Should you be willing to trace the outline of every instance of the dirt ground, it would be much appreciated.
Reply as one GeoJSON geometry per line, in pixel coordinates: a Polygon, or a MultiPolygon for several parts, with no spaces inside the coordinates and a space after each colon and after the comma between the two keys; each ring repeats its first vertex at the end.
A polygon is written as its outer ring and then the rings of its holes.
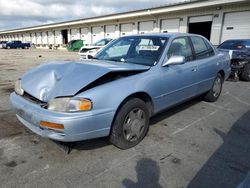
{"type": "Polygon", "coordinates": [[[120,150],[109,144],[106,138],[74,143],[72,152],[68,155],[55,143],[50,140],[42,138],[32,133],[18,122],[9,101],[9,96],[13,89],[13,82],[30,69],[50,60],[79,60],[78,54],[64,51],[54,51],[33,49],[27,50],[6,50],[0,49],[0,187],[122,187],[138,187],[201,188],[231,188],[235,187],[243,180],[250,168],[250,83],[244,82],[225,82],[222,94],[219,100],[214,103],[208,103],[195,99],[157,115],[150,120],[150,130],[143,142],[134,148],[127,150],[120,150]]]}

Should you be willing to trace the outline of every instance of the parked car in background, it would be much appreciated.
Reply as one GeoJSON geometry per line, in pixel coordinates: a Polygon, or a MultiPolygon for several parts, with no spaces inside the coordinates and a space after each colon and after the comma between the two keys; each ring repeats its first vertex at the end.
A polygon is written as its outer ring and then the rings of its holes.
{"type": "Polygon", "coordinates": [[[31,44],[29,43],[24,43],[20,41],[10,41],[12,42],[8,42],[4,44],[3,43],[3,48],[8,49],[14,49],[18,48],[27,49],[31,47],[31,44]]]}
{"type": "Polygon", "coordinates": [[[80,57],[80,59],[88,59],[90,57],[94,57],[100,49],[101,49],[105,46],[110,42],[113,40],[109,38],[105,38],[103,39],[102,39],[98,41],[92,45],[88,46],[84,46],[80,49],[79,53],[80,57]]]}
{"type": "Polygon", "coordinates": [[[79,51],[84,44],[84,41],[82,40],[72,40],[68,43],[67,48],[67,50],[70,51],[79,51]]]}
{"type": "Polygon", "coordinates": [[[250,81],[250,39],[239,39],[235,40],[228,40],[222,43],[222,44],[218,46],[218,50],[220,51],[229,53],[231,61],[231,65],[232,69],[231,75],[234,77],[239,78],[242,80],[246,81],[250,81]]]}
{"type": "Polygon", "coordinates": [[[187,34],[161,34],[149,34],[126,36],[120,38],[108,45],[97,54],[94,59],[77,62],[67,61],[53,62],[39,66],[23,75],[15,84],[15,90],[10,97],[11,102],[16,110],[17,118],[27,127],[37,134],[51,139],[66,142],[70,142],[100,137],[109,136],[110,142],[123,150],[137,145],[147,134],[149,127],[149,118],[165,109],[194,97],[202,95],[205,101],[214,102],[219,98],[224,80],[228,78],[231,71],[229,55],[218,53],[207,39],[199,35],[187,34]]]}
{"type": "Polygon", "coordinates": [[[0,48],[3,48],[3,45],[7,43],[7,41],[0,41],[0,48]]]}

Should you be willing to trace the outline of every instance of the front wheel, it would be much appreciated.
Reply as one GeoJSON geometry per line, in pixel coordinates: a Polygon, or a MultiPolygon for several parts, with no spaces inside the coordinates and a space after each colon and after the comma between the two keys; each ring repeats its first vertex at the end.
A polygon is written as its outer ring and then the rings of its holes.
{"type": "Polygon", "coordinates": [[[245,65],[241,75],[241,79],[244,81],[250,81],[250,63],[249,63],[245,65]]]}
{"type": "Polygon", "coordinates": [[[148,131],[149,127],[149,111],[144,101],[141,100],[137,98],[133,98],[135,99],[128,100],[119,110],[114,120],[109,138],[111,143],[117,147],[121,149],[127,149],[135,146],[142,141],[142,140],[146,135],[148,131]]]}
{"type": "Polygon", "coordinates": [[[214,102],[218,99],[220,95],[222,90],[223,78],[221,74],[219,73],[218,73],[213,83],[213,85],[211,89],[204,95],[204,100],[208,102],[214,102]]]}

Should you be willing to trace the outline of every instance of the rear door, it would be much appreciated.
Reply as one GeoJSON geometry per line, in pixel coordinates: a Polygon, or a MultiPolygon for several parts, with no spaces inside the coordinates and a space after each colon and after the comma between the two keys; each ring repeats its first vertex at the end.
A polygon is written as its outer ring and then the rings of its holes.
{"type": "Polygon", "coordinates": [[[215,54],[214,50],[210,44],[206,40],[201,37],[195,36],[191,36],[193,37],[190,37],[194,49],[195,57],[195,61],[197,64],[197,74],[198,78],[197,85],[197,93],[202,93],[211,89],[214,80],[216,75],[219,64],[219,59],[215,54]]]}
{"type": "Polygon", "coordinates": [[[161,93],[158,100],[160,108],[163,109],[167,107],[182,101],[195,95],[197,90],[197,64],[194,60],[193,54],[189,38],[187,37],[179,37],[174,39],[171,44],[167,53],[168,59],[174,56],[185,56],[185,63],[177,65],[170,65],[165,67],[161,67],[162,80],[162,84],[161,93]]]}

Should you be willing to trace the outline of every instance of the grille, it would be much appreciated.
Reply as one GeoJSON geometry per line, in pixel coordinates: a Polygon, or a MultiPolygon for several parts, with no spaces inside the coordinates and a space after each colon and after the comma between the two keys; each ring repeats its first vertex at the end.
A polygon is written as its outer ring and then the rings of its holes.
{"type": "Polygon", "coordinates": [[[81,53],[85,53],[90,50],[88,49],[83,49],[82,48],[81,53]]]}
{"type": "Polygon", "coordinates": [[[29,94],[30,93],[24,92],[24,93],[22,97],[29,101],[42,107],[45,108],[47,107],[47,103],[39,100],[39,99],[36,98],[29,94]]]}

